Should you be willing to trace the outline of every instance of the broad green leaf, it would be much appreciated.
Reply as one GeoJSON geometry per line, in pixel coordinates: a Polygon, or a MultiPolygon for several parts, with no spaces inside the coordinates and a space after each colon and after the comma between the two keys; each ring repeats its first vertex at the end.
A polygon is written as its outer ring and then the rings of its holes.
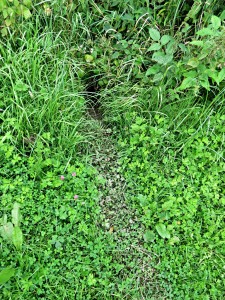
{"type": "Polygon", "coordinates": [[[205,44],[204,43],[203,41],[193,41],[188,44],[193,45],[201,47],[205,44]]]}
{"type": "Polygon", "coordinates": [[[166,54],[172,54],[176,51],[177,47],[176,41],[174,40],[172,40],[167,44],[166,49],[166,54]]]}
{"type": "Polygon", "coordinates": [[[166,201],[166,202],[162,204],[162,209],[164,210],[168,210],[172,208],[174,203],[174,201],[172,200],[168,200],[170,201],[166,201]]]}
{"type": "Polygon", "coordinates": [[[170,234],[168,230],[167,232],[166,226],[164,224],[160,223],[159,222],[156,226],[156,229],[158,233],[161,237],[165,239],[165,238],[169,239],[170,238],[170,234]]]}
{"type": "Polygon", "coordinates": [[[8,16],[8,9],[6,8],[2,10],[2,13],[5,20],[8,16]]]}
{"type": "Polygon", "coordinates": [[[196,78],[188,77],[189,78],[185,78],[182,82],[180,86],[179,88],[178,86],[178,91],[181,90],[183,90],[191,87],[195,87],[197,83],[197,82],[196,78]]]}
{"type": "Polygon", "coordinates": [[[29,89],[28,85],[27,85],[21,81],[19,80],[17,80],[14,86],[14,90],[17,91],[27,91],[29,89]]]}
{"type": "Polygon", "coordinates": [[[158,43],[153,43],[148,49],[148,51],[153,51],[160,50],[161,49],[161,45],[158,43]]]}
{"type": "Polygon", "coordinates": [[[32,0],[23,0],[23,3],[26,7],[31,8],[32,4],[32,0]]]}
{"type": "Polygon", "coordinates": [[[199,63],[199,60],[198,59],[194,57],[194,58],[189,59],[188,63],[186,64],[194,68],[198,67],[199,63]]]}
{"type": "Polygon", "coordinates": [[[7,240],[11,242],[12,241],[13,229],[13,224],[11,222],[7,222],[9,223],[3,224],[0,228],[0,234],[2,235],[3,239],[7,240]]]}
{"type": "Polygon", "coordinates": [[[19,0],[15,0],[14,1],[13,0],[14,6],[17,6],[15,7],[19,6],[20,2],[19,4],[19,0]]]}
{"type": "Polygon", "coordinates": [[[213,36],[214,34],[213,30],[212,30],[208,28],[204,28],[198,31],[197,32],[196,34],[200,36],[205,36],[210,35],[208,36],[213,36]]]}
{"type": "Polygon", "coordinates": [[[1,32],[2,36],[6,36],[8,33],[7,28],[5,27],[1,29],[1,32]]]}
{"type": "Polygon", "coordinates": [[[210,85],[208,79],[208,77],[203,80],[200,80],[200,85],[205,88],[205,89],[209,91],[210,89],[210,85]]]}
{"type": "Polygon", "coordinates": [[[14,205],[12,211],[12,223],[15,225],[13,226],[19,227],[21,219],[20,209],[20,205],[18,203],[14,203],[14,205]]]}
{"type": "Polygon", "coordinates": [[[91,63],[94,59],[95,58],[91,55],[87,54],[85,56],[85,60],[87,63],[91,63]]]}
{"type": "Polygon", "coordinates": [[[27,19],[31,17],[32,15],[30,11],[27,7],[24,7],[23,10],[23,15],[25,19],[27,19]]]}
{"type": "Polygon", "coordinates": [[[149,68],[146,72],[146,76],[153,75],[160,71],[161,66],[157,64],[155,64],[155,65],[149,68]]]}
{"type": "Polygon", "coordinates": [[[133,15],[129,14],[126,14],[122,16],[121,19],[125,21],[133,21],[134,19],[133,15]]]}
{"type": "Polygon", "coordinates": [[[18,227],[14,227],[12,237],[12,241],[17,250],[21,250],[22,248],[23,239],[23,235],[21,229],[18,227]]]}
{"type": "Polygon", "coordinates": [[[5,24],[8,28],[12,23],[11,19],[7,18],[5,21],[5,24]]]}
{"type": "Polygon", "coordinates": [[[163,78],[163,73],[160,72],[160,73],[155,74],[152,80],[154,82],[161,81],[163,78]]]}
{"type": "Polygon", "coordinates": [[[169,240],[169,244],[172,245],[177,244],[175,243],[179,243],[180,240],[179,237],[175,236],[173,237],[169,240]]]}
{"type": "Polygon", "coordinates": [[[211,17],[211,22],[214,29],[218,29],[221,25],[221,19],[218,17],[214,15],[211,17]]]}
{"type": "Polygon", "coordinates": [[[171,36],[167,35],[163,35],[161,38],[161,42],[160,40],[161,45],[165,45],[171,40],[171,36]]]}
{"type": "Polygon", "coordinates": [[[206,72],[206,74],[216,82],[217,82],[218,78],[218,71],[214,69],[207,69],[206,72]]]}
{"type": "Polygon", "coordinates": [[[164,54],[164,52],[160,51],[156,52],[155,52],[152,57],[152,61],[153,60],[157,62],[162,65],[166,65],[173,60],[173,55],[171,54],[164,54]]]}
{"type": "Polygon", "coordinates": [[[225,78],[225,68],[223,69],[219,72],[217,79],[217,82],[218,84],[224,80],[225,78]]]}
{"type": "Polygon", "coordinates": [[[159,41],[160,39],[160,33],[157,29],[151,28],[149,30],[150,37],[155,41],[159,41]]]}
{"type": "Polygon", "coordinates": [[[14,268],[9,267],[4,269],[0,272],[0,285],[4,284],[5,283],[13,276],[14,276],[15,270],[14,268]]]}
{"type": "Polygon", "coordinates": [[[183,43],[179,43],[178,46],[181,50],[181,51],[185,53],[185,51],[186,53],[188,49],[187,48],[183,43]]]}
{"type": "Polygon", "coordinates": [[[144,235],[143,237],[144,237],[145,242],[153,242],[155,239],[155,235],[153,231],[147,230],[144,235]]]}

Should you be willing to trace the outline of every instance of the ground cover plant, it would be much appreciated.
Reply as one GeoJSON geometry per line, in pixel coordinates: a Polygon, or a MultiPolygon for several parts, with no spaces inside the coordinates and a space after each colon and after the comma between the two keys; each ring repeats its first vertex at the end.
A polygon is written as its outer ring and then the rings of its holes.
{"type": "Polygon", "coordinates": [[[43,1],[5,1],[0,2],[0,164],[0,246],[0,294],[3,299],[225,299],[225,285],[224,270],[225,266],[224,187],[224,129],[225,125],[224,94],[225,71],[224,58],[225,7],[222,1],[177,1],[171,0],[139,1],[69,1],[65,0],[43,1]]]}

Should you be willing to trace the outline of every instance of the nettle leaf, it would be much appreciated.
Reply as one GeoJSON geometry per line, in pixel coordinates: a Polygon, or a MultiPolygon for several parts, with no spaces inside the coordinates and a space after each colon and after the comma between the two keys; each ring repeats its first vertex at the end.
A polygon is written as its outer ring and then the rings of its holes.
{"type": "Polygon", "coordinates": [[[161,49],[161,45],[158,43],[153,43],[148,49],[148,51],[152,51],[159,50],[161,49]]]}
{"type": "Polygon", "coordinates": [[[12,241],[17,250],[21,250],[22,248],[23,239],[23,235],[21,229],[18,227],[14,227],[12,237],[12,241]]]}
{"type": "Polygon", "coordinates": [[[160,40],[161,44],[161,45],[165,45],[173,38],[171,36],[167,35],[163,35],[161,38],[161,42],[160,40]]]}
{"type": "Polygon", "coordinates": [[[160,33],[157,29],[151,28],[149,30],[150,37],[155,41],[159,41],[160,39],[160,33]]]}
{"type": "Polygon", "coordinates": [[[214,29],[218,29],[221,25],[221,19],[218,17],[214,15],[211,17],[211,22],[214,29]]]}
{"type": "Polygon", "coordinates": [[[5,283],[13,276],[14,276],[15,270],[14,268],[9,267],[4,269],[0,272],[0,285],[4,284],[5,283]]]}
{"type": "Polygon", "coordinates": [[[161,223],[159,223],[156,225],[156,229],[158,233],[163,239],[167,238],[168,239],[170,238],[170,234],[165,225],[161,223]]]}
{"type": "Polygon", "coordinates": [[[207,36],[208,35],[213,36],[214,34],[213,30],[212,30],[209,28],[204,28],[198,31],[197,32],[196,34],[200,36],[207,36]]]}
{"type": "Polygon", "coordinates": [[[17,226],[19,227],[21,219],[20,209],[20,205],[18,203],[14,203],[14,205],[12,211],[12,222],[14,225],[14,226],[18,227],[17,226]]]}
{"type": "Polygon", "coordinates": [[[153,242],[155,239],[155,235],[153,231],[147,230],[144,235],[143,237],[144,237],[145,242],[153,242]]]}

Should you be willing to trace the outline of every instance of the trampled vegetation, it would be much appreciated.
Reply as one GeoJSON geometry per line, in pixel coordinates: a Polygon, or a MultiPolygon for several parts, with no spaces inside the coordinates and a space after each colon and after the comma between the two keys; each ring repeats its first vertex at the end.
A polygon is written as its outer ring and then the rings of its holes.
{"type": "Polygon", "coordinates": [[[225,194],[225,156],[224,152],[225,130],[225,6],[223,1],[127,0],[96,1],[92,0],[75,1],[63,0],[44,1],[30,0],[0,0],[0,202],[0,293],[1,299],[145,299],[225,299],[225,225],[224,220],[225,194]]]}

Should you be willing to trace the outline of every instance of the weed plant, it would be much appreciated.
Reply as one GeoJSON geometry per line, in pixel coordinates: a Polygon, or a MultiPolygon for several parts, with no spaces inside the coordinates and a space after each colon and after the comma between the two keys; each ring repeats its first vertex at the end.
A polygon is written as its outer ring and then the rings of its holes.
{"type": "Polygon", "coordinates": [[[224,212],[224,84],[225,80],[224,55],[225,7],[221,1],[210,0],[206,1],[144,1],[95,1],[91,0],[77,1],[5,1],[0,2],[1,33],[0,50],[0,188],[1,201],[0,222],[0,294],[2,299],[137,299],[224,299],[224,257],[225,253],[224,212]],[[108,187],[105,178],[111,178],[110,191],[119,178],[125,179],[124,192],[118,193],[119,207],[124,207],[124,195],[130,212],[134,211],[142,228],[131,229],[122,218],[118,228],[127,228],[125,235],[119,232],[114,234],[114,226],[106,227],[105,214],[116,214],[117,207],[103,208],[99,201],[102,195],[106,196],[108,187]],[[115,163],[110,166],[101,165],[101,153],[107,153],[109,164],[111,159],[110,150],[115,154],[117,149],[120,167],[115,173],[115,163]],[[100,113],[96,119],[90,112],[90,106],[98,106],[100,113]],[[129,246],[142,251],[136,258],[127,250],[129,246]],[[145,258],[151,252],[151,260],[145,258]]]}

